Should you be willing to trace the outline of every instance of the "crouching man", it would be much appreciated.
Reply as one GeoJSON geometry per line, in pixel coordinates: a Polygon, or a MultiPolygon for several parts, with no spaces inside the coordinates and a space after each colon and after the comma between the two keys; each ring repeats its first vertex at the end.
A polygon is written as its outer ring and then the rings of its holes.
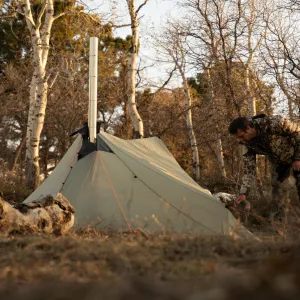
{"type": "MultiPolygon", "coordinates": [[[[255,176],[256,172],[256,155],[266,155],[271,163],[272,177],[272,194],[273,198],[280,200],[281,191],[283,182],[291,175],[295,178],[294,180],[298,193],[299,198],[300,196],[300,125],[278,116],[269,117],[263,114],[249,118],[243,117],[239,117],[233,120],[229,127],[229,133],[236,137],[240,144],[245,146],[247,150],[243,157],[244,165],[244,174],[242,180],[242,184],[239,195],[235,200],[235,205],[245,202],[249,193],[251,184],[256,180],[255,176]]],[[[251,209],[248,205],[247,209],[251,209]]]]}

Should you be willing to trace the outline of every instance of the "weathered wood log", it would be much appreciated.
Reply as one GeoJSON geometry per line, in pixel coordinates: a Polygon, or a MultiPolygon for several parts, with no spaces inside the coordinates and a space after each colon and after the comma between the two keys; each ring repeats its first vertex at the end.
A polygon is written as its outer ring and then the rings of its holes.
{"type": "Polygon", "coordinates": [[[65,233],[71,229],[74,224],[74,215],[75,211],[68,200],[60,193],[55,198],[49,195],[26,204],[23,203],[13,206],[7,202],[0,198],[0,234],[11,234],[15,232],[24,233],[40,232],[41,233],[52,233],[57,235],[65,233]]]}
{"type": "Polygon", "coordinates": [[[237,196],[238,195],[232,194],[221,192],[213,194],[212,194],[214,197],[218,199],[218,201],[219,201],[225,204],[226,205],[233,205],[234,203],[234,201],[237,196]]]}

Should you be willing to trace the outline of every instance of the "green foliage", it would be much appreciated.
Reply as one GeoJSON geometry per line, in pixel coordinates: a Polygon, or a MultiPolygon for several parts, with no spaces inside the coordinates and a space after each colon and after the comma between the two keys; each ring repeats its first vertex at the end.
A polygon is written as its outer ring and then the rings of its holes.
{"type": "MultiPolygon", "coordinates": [[[[55,0],[54,3],[54,9],[55,15],[59,14],[60,13],[68,11],[68,10],[71,11],[75,8],[76,4],[76,1],[70,0],[55,0]]],[[[40,0],[33,0],[35,1],[31,1],[31,5],[34,19],[36,19],[42,8],[44,1],[43,2],[40,0]]],[[[81,7],[82,10],[82,6],[78,6],[79,9],[81,7]]]]}
{"type": "MultiPolygon", "coordinates": [[[[11,10],[15,13],[9,18],[0,18],[0,72],[3,72],[3,70],[8,63],[18,64],[22,61],[26,60],[30,57],[31,51],[30,35],[23,15],[16,13],[16,2],[12,1],[5,1],[8,6],[7,10],[11,10]]],[[[54,3],[55,14],[58,14],[67,10],[69,11],[74,10],[79,12],[83,8],[79,6],[75,7],[75,1],[63,1],[59,0],[54,3]]],[[[34,19],[36,19],[38,14],[41,10],[41,1],[37,0],[32,3],[32,10],[34,19]]]]}
{"type": "Polygon", "coordinates": [[[25,21],[21,18],[12,19],[0,18],[0,72],[3,72],[3,70],[8,63],[18,64],[22,61],[26,60],[30,54],[30,47],[29,34],[26,28],[25,21]]]}
{"type": "Polygon", "coordinates": [[[126,39],[125,39],[118,37],[110,39],[108,41],[112,47],[113,46],[116,50],[121,51],[128,51],[131,46],[132,40],[132,36],[127,36],[126,39]]]}
{"type": "Polygon", "coordinates": [[[33,191],[26,188],[24,182],[25,182],[21,170],[17,172],[13,172],[8,170],[7,166],[0,160],[1,169],[0,176],[0,196],[4,198],[5,200],[10,202],[13,203],[19,203],[21,202],[29,196],[31,192],[33,191]]]}
{"type": "MultiPolygon", "coordinates": [[[[55,1],[55,15],[64,11],[68,13],[54,21],[51,33],[49,57],[47,66],[50,82],[56,73],[58,76],[48,96],[48,103],[44,127],[41,138],[40,160],[42,168],[46,171],[47,163],[56,162],[59,157],[63,156],[72,141],[68,136],[87,119],[88,87],[89,40],[91,36],[99,37],[99,58],[98,109],[105,115],[112,115],[124,100],[125,93],[126,57],[131,44],[131,35],[124,39],[113,36],[111,24],[104,24],[98,16],[84,11],[82,6],[78,5],[73,1],[55,1]]],[[[0,101],[2,108],[1,115],[6,117],[1,118],[0,123],[5,130],[0,133],[1,145],[3,149],[0,158],[12,164],[16,158],[17,147],[12,145],[12,140],[17,145],[24,134],[26,127],[29,91],[28,87],[32,74],[32,63],[31,59],[32,49],[29,33],[23,15],[17,15],[13,18],[6,18],[0,19],[0,73],[3,73],[0,88],[0,101]]],[[[41,1],[35,1],[32,8],[34,19],[41,10],[41,1]]],[[[116,119],[111,119],[105,126],[109,126],[116,119]]],[[[23,147],[21,158],[24,154],[25,147],[23,147]]],[[[22,163],[22,159],[17,161],[22,163]]]]}

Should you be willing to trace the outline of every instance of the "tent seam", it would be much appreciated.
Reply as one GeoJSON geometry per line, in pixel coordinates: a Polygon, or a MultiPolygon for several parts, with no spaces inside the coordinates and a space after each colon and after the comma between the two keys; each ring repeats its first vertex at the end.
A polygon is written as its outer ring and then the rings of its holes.
{"type": "Polygon", "coordinates": [[[159,194],[154,190],[140,178],[136,175],[133,171],[120,157],[116,155],[116,153],[112,153],[114,154],[118,157],[118,158],[133,174],[135,176],[147,187],[155,194],[160,198],[167,203],[173,208],[184,215],[186,217],[192,221],[198,224],[204,228],[214,233],[218,233],[218,232],[211,229],[207,227],[200,222],[196,220],[192,217],[188,215],[184,212],[175,206],[159,194]]]}
{"type": "MultiPolygon", "coordinates": [[[[160,173],[159,173],[152,169],[147,166],[141,162],[140,163],[141,165],[155,173],[160,175],[169,180],[177,184],[178,184],[184,188],[196,193],[202,196],[204,196],[209,199],[208,195],[205,193],[197,190],[195,191],[192,189],[188,187],[183,185],[183,184],[172,179],[160,173]]],[[[125,155],[129,157],[134,160],[134,158],[130,155],[123,151],[121,149],[114,145],[113,147],[117,148],[117,149],[125,155]]],[[[215,199],[215,203],[217,203],[223,207],[222,203],[220,203],[216,200],[215,199]]],[[[114,153],[122,162],[122,159],[114,152],[114,153]]],[[[213,196],[210,197],[214,198],[213,196]]]]}

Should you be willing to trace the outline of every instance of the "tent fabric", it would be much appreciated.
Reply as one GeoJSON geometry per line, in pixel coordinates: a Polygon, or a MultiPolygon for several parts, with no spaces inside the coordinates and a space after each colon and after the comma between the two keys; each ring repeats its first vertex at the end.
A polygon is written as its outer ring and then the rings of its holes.
{"type": "Polygon", "coordinates": [[[229,234],[237,224],[236,220],[224,205],[211,195],[209,191],[199,186],[180,166],[161,140],[157,138],[151,138],[126,141],[103,132],[97,136],[97,145],[104,144],[113,152],[101,151],[95,151],[87,155],[72,165],[72,161],[80,146],[81,140],[77,138],[74,143],[48,179],[31,195],[24,202],[29,202],[36,199],[42,195],[52,194],[60,191],[71,203],[75,209],[75,227],[90,225],[96,226],[100,229],[126,230],[139,228],[144,230],[183,233],[229,234]]]}
{"type": "Polygon", "coordinates": [[[56,167],[51,174],[31,195],[25,199],[24,204],[36,200],[42,196],[49,195],[56,196],[58,192],[62,189],[63,184],[71,170],[72,166],[77,163],[77,156],[82,144],[82,138],[79,134],[75,140],[72,145],[69,149],[56,167]]]}
{"type": "MultiPolygon", "coordinates": [[[[136,163],[142,165],[146,168],[166,177],[170,180],[195,191],[210,195],[212,194],[207,190],[199,186],[180,166],[161,140],[155,137],[144,139],[126,141],[103,132],[101,137],[117,156],[126,164],[136,163]]],[[[214,197],[213,199],[217,201],[214,197]]]]}
{"type": "MultiPolygon", "coordinates": [[[[230,227],[228,214],[232,214],[217,199],[212,196],[209,191],[200,187],[180,166],[160,139],[154,138],[126,141],[102,132],[101,137],[113,151],[118,158],[150,189],[163,201],[166,207],[172,208],[171,211],[175,210],[184,220],[188,224],[175,224],[179,221],[176,216],[171,223],[177,232],[179,227],[184,231],[193,231],[211,233],[229,233],[230,227]]],[[[156,217],[160,223],[165,224],[160,220],[164,219],[160,212],[156,217]]],[[[145,202],[141,193],[141,201],[145,202]]],[[[170,227],[170,219],[168,223],[170,227]]]]}

